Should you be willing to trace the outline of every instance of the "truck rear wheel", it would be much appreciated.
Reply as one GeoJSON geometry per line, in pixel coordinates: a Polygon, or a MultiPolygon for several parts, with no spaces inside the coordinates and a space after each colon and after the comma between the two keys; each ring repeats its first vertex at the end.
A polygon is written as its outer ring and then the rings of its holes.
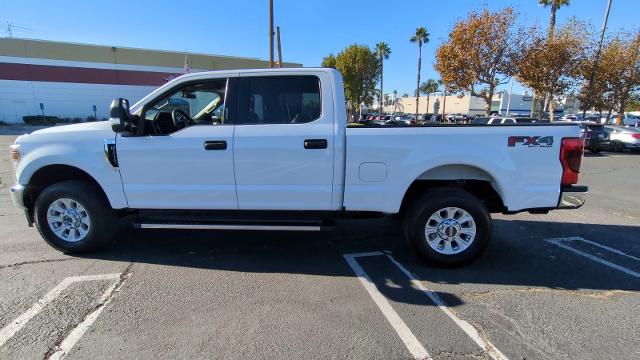
{"type": "Polygon", "coordinates": [[[65,253],[79,253],[97,250],[105,245],[111,240],[116,219],[112,210],[96,187],[88,183],[80,181],[65,181],[50,186],[44,189],[37,198],[34,210],[36,225],[40,234],[49,245],[65,253]]]}
{"type": "Polygon", "coordinates": [[[428,264],[438,266],[460,266],[468,263],[480,256],[487,246],[491,235],[492,223],[488,210],[476,197],[463,190],[452,188],[437,188],[425,192],[422,196],[415,200],[406,213],[405,220],[405,234],[410,245],[428,264]]]}

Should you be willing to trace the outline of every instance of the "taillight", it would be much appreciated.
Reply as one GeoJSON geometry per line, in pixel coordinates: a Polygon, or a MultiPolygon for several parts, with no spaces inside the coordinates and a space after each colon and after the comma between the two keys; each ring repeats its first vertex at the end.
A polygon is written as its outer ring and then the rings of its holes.
{"type": "Polygon", "coordinates": [[[578,183],[578,176],[584,149],[584,140],[581,138],[563,138],[561,142],[560,159],[563,169],[561,185],[564,186],[578,183]]]}
{"type": "Polygon", "coordinates": [[[635,133],[631,135],[633,137],[631,138],[640,139],[640,133],[635,133]]]}

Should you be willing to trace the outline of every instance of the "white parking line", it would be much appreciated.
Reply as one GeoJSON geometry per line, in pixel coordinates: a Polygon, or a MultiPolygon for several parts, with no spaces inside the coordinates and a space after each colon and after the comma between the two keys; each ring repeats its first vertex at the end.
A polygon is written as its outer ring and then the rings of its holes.
{"type": "Polygon", "coordinates": [[[358,263],[355,258],[369,256],[385,256],[408,277],[412,285],[416,288],[420,290],[446,314],[459,327],[480,347],[493,359],[498,360],[508,360],[508,358],[503,354],[490,342],[482,338],[477,330],[468,322],[460,318],[448,308],[436,293],[428,289],[407,269],[388,253],[380,252],[368,252],[364,253],[345,254],[343,255],[373,299],[391,324],[414,357],[414,358],[419,359],[429,356],[424,348],[415,337],[410,330],[393,309],[384,296],[373,283],[370,278],[358,263]],[[415,350],[420,350],[424,351],[424,357],[422,352],[415,350]],[[408,341],[412,348],[407,345],[408,341]]]}
{"type": "Polygon", "coordinates": [[[122,274],[119,273],[115,274],[108,274],[90,275],[69,277],[64,279],[46,295],[40,299],[30,308],[10,323],[0,330],[0,347],[2,346],[20,330],[26,325],[26,323],[43,310],[44,307],[58,297],[66,289],[72,284],[77,282],[110,280],[119,279],[122,274]]]}
{"type": "Polygon", "coordinates": [[[432,359],[426,350],[382,294],[378,290],[375,285],[357,261],[356,257],[384,255],[382,252],[375,252],[371,253],[349,254],[343,255],[345,259],[359,279],[371,297],[394,329],[413,357],[415,359],[432,359]]]}
{"type": "Polygon", "coordinates": [[[119,277],[119,281],[114,282],[104,293],[100,299],[99,304],[90,314],[86,316],[84,320],[75,327],[60,344],[55,352],[48,357],[49,360],[56,360],[63,359],[78,341],[86,332],[89,328],[96,320],[100,314],[113,297],[113,294],[117,292],[128,278],[127,274],[123,277],[119,277]]]}
{"type": "Polygon", "coordinates": [[[589,259],[637,278],[640,278],[640,273],[614,263],[570,246],[564,243],[566,242],[579,241],[598,247],[616,254],[630,258],[636,261],[640,261],[640,259],[634,256],[625,253],[617,249],[607,246],[579,237],[567,237],[563,238],[558,238],[546,239],[545,241],[589,259]]]}

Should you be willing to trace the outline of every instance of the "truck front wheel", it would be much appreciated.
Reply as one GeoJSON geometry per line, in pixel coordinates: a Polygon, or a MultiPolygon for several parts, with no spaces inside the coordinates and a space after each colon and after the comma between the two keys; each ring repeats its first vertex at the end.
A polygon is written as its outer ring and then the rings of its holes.
{"type": "Polygon", "coordinates": [[[107,244],[111,239],[116,219],[113,212],[102,195],[99,189],[88,183],[80,181],[65,181],[47,187],[39,195],[34,206],[35,222],[39,232],[46,242],[53,247],[65,253],[79,253],[97,250],[107,244]]]}
{"type": "Polygon", "coordinates": [[[406,213],[405,222],[405,234],[409,243],[428,264],[439,266],[460,266],[468,263],[480,256],[488,244],[492,229],[492,222],[488,210],[477,198],[464,190],[453,188],[436,188],[428,191],[414,201],[406,213]]]}

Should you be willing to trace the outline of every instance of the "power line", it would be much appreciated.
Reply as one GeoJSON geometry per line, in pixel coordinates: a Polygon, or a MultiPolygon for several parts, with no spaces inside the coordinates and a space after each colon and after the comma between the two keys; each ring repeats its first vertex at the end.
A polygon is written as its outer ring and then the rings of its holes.
{"type": "Polygon", "coordinates": [[[7,37],[11,38],[17,35],[29,35],[34,33],[33,29],[24,26],[18,25],[7,20],[4,24],[0,24],[0,31],[4,32],[7,37]]]}

